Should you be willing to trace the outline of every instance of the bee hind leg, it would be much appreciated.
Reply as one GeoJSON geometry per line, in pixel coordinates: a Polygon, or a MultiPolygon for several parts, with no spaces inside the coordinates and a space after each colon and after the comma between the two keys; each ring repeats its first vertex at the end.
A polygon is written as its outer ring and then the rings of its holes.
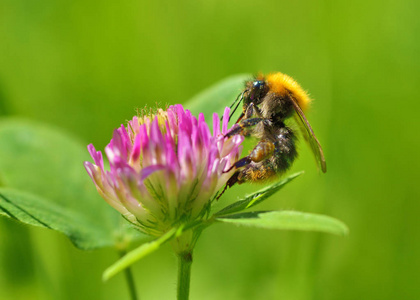
{"type": "Polygon", "coordinates": [[[274,152],[275,148],[275,144],[268,140],[263,139],[259,142],[250,153],[249,155],[244,157],[237,161],[226,171],[223,173],[226,173],[230,171],[234,168],[238,169],[239,168],[243,167],[250,164],[252,162],[258,163],[272,156],[274,152]]]}
{"type": "MultiPolygon", "coordinates": [[[[263,139],[254,148],[249,155],[244,157],[237,161],[227,170],[222,173],[228,173],[234,168],[238,169],[239,168],[244,167],[252,163],[252,162],[257,163],[267,159],[273,155],[275,149],[275,145],[271,141],[263,139]]],[[[216,197],[217,201],[221,197],[228,187],[232,187],[236,183],[240,184],[245,182],[244,177],[244,170],[237,170],[229,179],[221,193],[216,197]]]]}
{"type": "Polygon", "coordinates": [[[223,172],[223,173],[227,173],[231,171],[233,168],[237,168],[236,169],[247,165],[251,163],[252,161],[252,159],[248,156],[245,157],[235,162],[228,170],[224,171],[223,172]]]}
{"type": "Polygon", "coordinates": [[[243,182],[239,180],[240,172],[238,171],[231,176],[225,185],[221,193],[217,195],[216,200],[218,200],[224,193],[227,189],[228,188],[232,187],[233,185],[237,183],[240,184],[243,182]]]}

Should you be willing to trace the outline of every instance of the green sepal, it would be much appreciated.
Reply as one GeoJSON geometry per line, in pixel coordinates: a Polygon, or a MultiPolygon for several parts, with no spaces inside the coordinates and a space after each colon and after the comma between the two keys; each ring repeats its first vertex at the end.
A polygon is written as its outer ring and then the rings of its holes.
{"type": "Polygon", "coordinates": [[[290,182],[297,177],[304,173],[303,171],[296,173],[289,176],[260,190],[256,192],[246,196],[245,198],[231,204],[222,209],[214,214],[217,217],[226,215],[241,211],[252,207],[260,203],[268,198],[285,186],[286,184],[290,182]]]}
{"type": "Polygon", "coordinates": [[[342,222],[332,217],[316,214],[292,211],[258,211],[256,212],[247,212],[230,215],[216,218],[216,221],[227,223],[232,223],[238,225],[268,229],[287,230],[314,231],[330,233],[338,235],[348,235],[348,227],[342,222]]]}

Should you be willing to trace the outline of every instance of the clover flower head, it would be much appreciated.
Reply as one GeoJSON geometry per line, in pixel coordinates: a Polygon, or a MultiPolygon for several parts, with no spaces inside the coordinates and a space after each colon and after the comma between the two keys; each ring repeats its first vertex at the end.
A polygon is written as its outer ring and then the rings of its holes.
{"type": "Polygon", "coordinates": [[[181,222],[188,222],[205,217],[216,192],[223,186],[232,175],[234,170],[226,172],[241,156],[243,136],[238,135],[228,138],[223,136],[228,132],[229,108],[225,109],[221,128],[218,114],[213,114],[213,134],[205,122],[203,113],[196,117],[179,105],[169,106],[166,111],[159,109],[155,115],[139,117],[135,116],[127,125],[114,130],[113,136],[105,151],[111,170],[105,170],[102,153],[91,144],[87,147],[95,163],[85,162],[85,167],[101,196],[128,220],[142,231],[158,237],[181,222]]]}

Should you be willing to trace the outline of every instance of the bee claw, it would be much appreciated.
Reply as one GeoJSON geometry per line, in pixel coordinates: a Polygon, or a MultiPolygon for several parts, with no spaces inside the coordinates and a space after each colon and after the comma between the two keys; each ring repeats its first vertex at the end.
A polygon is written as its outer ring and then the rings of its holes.
{"type": "Polygon", "coordinates": [[[228,184],[226,184],[222,191],[218,196],[217,194],[216,200],[220,200],[219,199],[224,193],[228,187],[228,184]]]}
{"type": "Polygon", "coordinates": [[[241,172],[237,172],[233,174],[227,182],[221,193],[218,196],[217,194],[216,200],[218,200],[224,193],[227,189],[228,188],[232,187],[232,186],[237,183],[240,184],[243,182],[239,179],[240,173],[241,172]]]}

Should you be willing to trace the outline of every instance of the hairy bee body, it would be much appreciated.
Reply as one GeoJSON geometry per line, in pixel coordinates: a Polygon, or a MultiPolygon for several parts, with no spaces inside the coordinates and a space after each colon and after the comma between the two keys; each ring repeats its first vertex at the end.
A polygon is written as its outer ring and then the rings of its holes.
{"type": "Polygon", "coordinates": [[[310,98],[297,82],[287,75],[280,73],[274,73],[267,76],[259,76],[252,80],[247,82],[245,89],[238,97],[239,101],[234,110],[243,102],[243,110],[237,122],[238,126],[225,135],[229,137],[238,134],[246,136],[252,136],[258,139],[258,143],[249,154],[235,163],[232,167],[238,169],[227,183],[229,187],[236,183],[240,184],[244,182],[261,182],[275,178],[283,173],[291,167],[297,156],[296,143],[297,138],[295,132],[290,127],[286,126],[285,121],[293,116],[298,124],[304,137],[308,141],[323,172],[327,170],[321,146],[315,136],[311,127],[304,114],[310,102],[310,98]]]}

